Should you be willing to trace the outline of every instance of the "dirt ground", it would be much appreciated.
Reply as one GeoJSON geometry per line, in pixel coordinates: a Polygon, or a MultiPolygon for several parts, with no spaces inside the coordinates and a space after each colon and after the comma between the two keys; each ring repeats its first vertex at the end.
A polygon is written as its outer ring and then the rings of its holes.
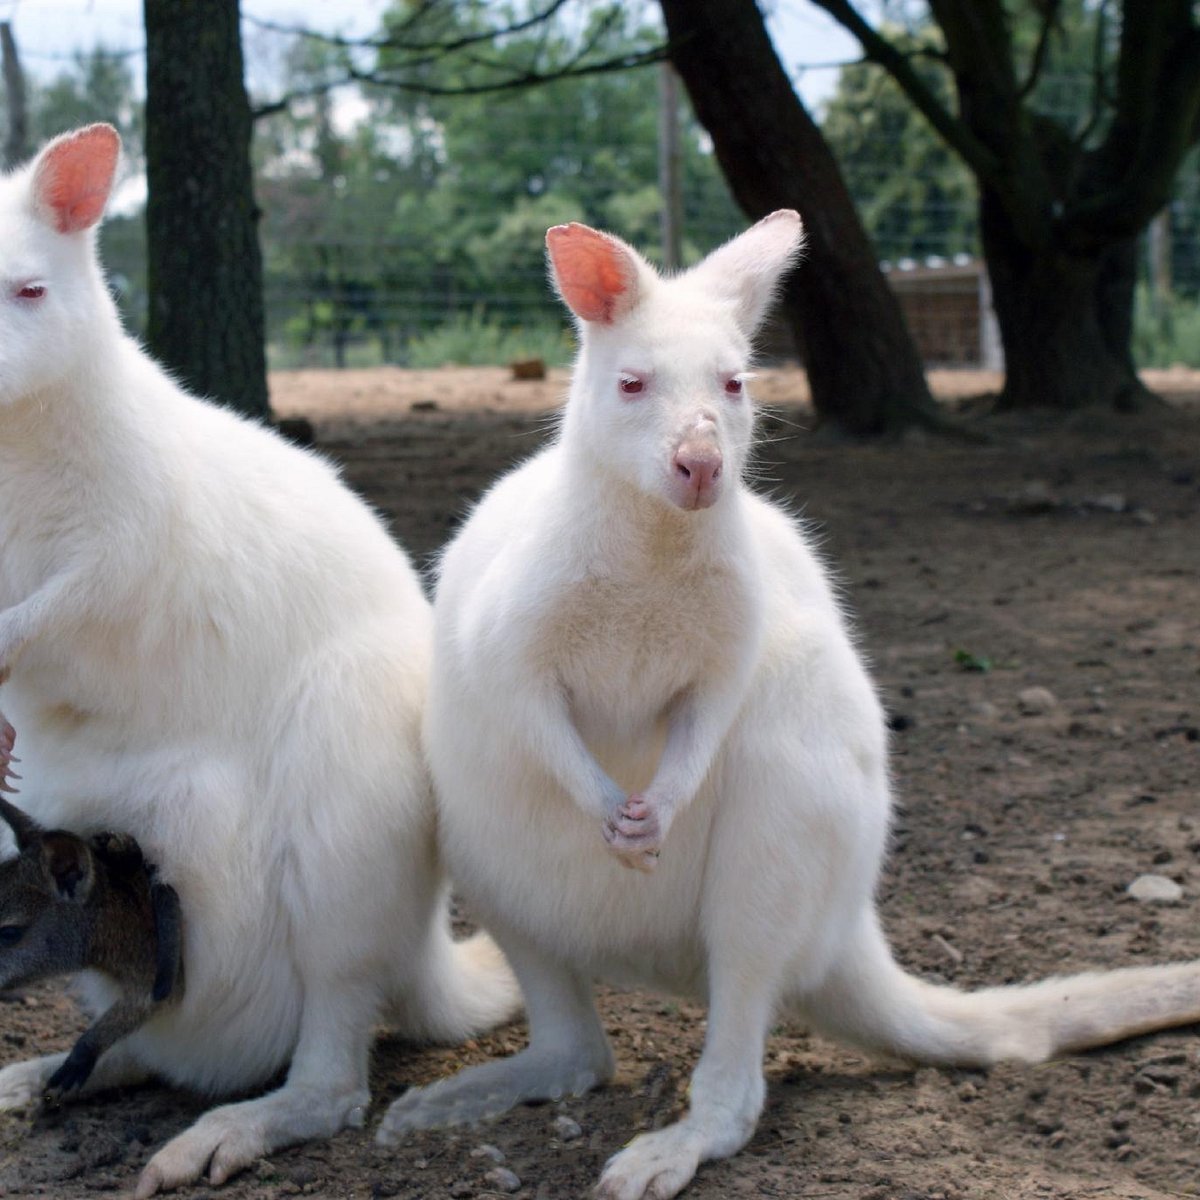
{"type": "MultiPolygon", "coordinates": [[[[972,987],[1097,966],[1146,963],[1200,956],[1200,377],[1174,372],[1151,379],[1177,401],[1168,411],[1131,417],[1089,415],[1063,421],[966,415],[989,440],[979,445],[923,439],[864,449],[809,434],[802,378],[781,370],[759,379],[756,392],[774,406],[765,419],[759,486],[800,505],[838,573],[892,716],[898,813],[880,901],[901,961],[928,978],[972,987]],[[1182,900],[1152,905],[1126,895],[1127,884],[1148,872],[1182,884],[1182,900]]],[[[844,1200],[1046,1200],[1200,1196],[1200,1043],[1195,1026],[1033,1068],[942,1070],[881,1063],[785,1027],[769,1039],[767,1107],[752,1143],[733,1160],[703,1167],[688,1194],[698,1200],[739,1197],[805,1197],[844,1200]]],[[[605,990],[602,1008],[620,1063],[615,1084],[584,1099],[520,1110],[480,1128],[415,1136],[396,1152],[377,1153],[371,1137],[383,1108],[406,1087],[522,1046],[521,1023],[456,1049],[418,1049],[382,1035],[373,1057],[374,1104],[366,1130],[277,1153],[222,1189],[229,1200],[290,1196],[441,1198],[502,1195],[492,1171],[499,1159],[521,1181],[516,1196],[546,1200],[583,1196],[608,1157],[634,1133],[666,1123],[679,1111],[704,1032],[704,1011],[664,996],[605,990]],[[578,1137],[555,1120],[564,1114],[578,1125],[578,1137]]],[[[277,375],[273,395],[278,413],[312,418],[319,442],[424,564],[486,483],[546,437],[564,378],[516,385],[501,371],[387,371],[277,375]]],[[[32,1115],[0,1116],[0,1187],[12,1196],[82,1197],[130,1188],[149,1154],[208,1107],[205,1100],[150,1086],[32,1115]]],[[[9,1061],[67,1046],[81,1022],[58,986],[0,995],[0,1049],[9,1061]]],[[[996,386],[987,377],[939,375],[934,386],[948,397],[996,386]]]]}

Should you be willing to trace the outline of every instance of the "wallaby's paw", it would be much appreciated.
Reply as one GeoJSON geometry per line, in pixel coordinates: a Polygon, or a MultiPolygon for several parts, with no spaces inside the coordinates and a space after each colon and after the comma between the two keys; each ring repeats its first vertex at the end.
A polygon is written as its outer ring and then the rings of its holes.
{"type": "Polygon", "coordinates": [[[657,866],[664,833],[656,807],[642,796],[635,793],[629,797],[622,806],[606,819],[602,827],[603,835],[610,851],[627,867],[649,873],[657,866]]]}
{"type": "Polygon", "coordinates": [[[12,785],[12,780],[20,780],[21,777],[12,770],[12,764],[20,761],[13,754],[15,746],[16,733],[10,722],[0,712],[0,791],[16,794],[20,790],[12,785]]]}
{"type": "Polygon", "coordinates": [[[39,1106],[49,1080],[65,1061],[66,1055],[57,1055],[49,1058],[35,1059],[10,1065],[0,1070],[0,1111],[8,1111],[39,1106]]]}
{"type": "Polygon", "coordinates": [[[459,1074],[424,1087],[412,1088],[393,1103],[385,1115],[376,1135],[377,1144],[387,1147],[396,1146],[409,1131],[475,1123],[503,1114],[522,1102],[557,1100],[569,1095],[581,1095],[605,1080],[607,1073],[587,1065],[535,1057],[524,1051],[511,1058],[466,1069],[459,1074]]]}
{"type": "Polygon", "coordinates": [[[50,1077],[46,1084],[46,1092],[63,1093],[81,1088],[90,1077],[95,1066],[97,1055],[91,1047],[77,1043],[61,1066],[50,1077]]]}
{"type": "Polygon", "coordinates": [[[145,1200],[154,1195],[194,1183],[207,1171],[208,1181],[214,1185],[220,1185],[265,1154],[267,1150],[257,1122],[240,1121],[215,1109],[155,1154],[143,1170],[135,1194],[136,1200],[145,1200]]]}
{"type": "Polygon", "coordinates": [[[609,1160],[594,1193],[596,1200],[669,1200],[685,1188],[695,1174],[701,1160],[701,1144],[698,1135],[678,1125],[635,1137],[627,1147],[609,1160]]]}

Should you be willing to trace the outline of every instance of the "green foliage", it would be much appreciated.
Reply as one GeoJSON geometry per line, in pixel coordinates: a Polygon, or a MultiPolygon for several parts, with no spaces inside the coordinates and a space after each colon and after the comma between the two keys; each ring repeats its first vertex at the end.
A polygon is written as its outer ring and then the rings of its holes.
{"type": "MultiPolygon", "coordinates": [[[[881,258],[891,260],[977,252],[976,189],[970,172],[946,146],[885,72],[869,63],[843,67],[822,121],[822,132],[833,149],[860,214],[881,258]]],[[[928,59],[918,61],[918,73],[946,104],[952,104],[952,85],[947,73],[928,59]]],[[[884,28],[884,32],[913,51],[935,52],[941,48],[936,31],[928,28],[912,36],[884,28]]]]}
{"type": "Polygon", "coordinates": [[[1178,364],[1194,367],[1200,364],[1200,300],[1176,297],[1170,304],[1155,306],[1147,286],[1139,285],[1136,296],[1133,347],[1134,358],[1139,367],[1168,367],[1178,364]]]}
{"type": "Polygon", "coordinates": [[[964,649],[957,649],[954,654],[954,662],[961,670],[969,672],[986,673],[991,671],[993,663],[989,657],[977,655],[964,649]]]}
{"type": "Polygon", "coordinates": [[[573,345],[567,327],[561,323],[544,322],[528,326],[507,328],[478,309],[471,312],[457,314],[445,323],[408,341],[405,365],[415,368],[430,368],[448,365],[471,366],[505,364],[522,360],[539,358],[549,366],[561,366],[569,362],[573,352],[573,345]]]}
{"type": "MultiPolygon", "coordinates": [[[[269,324],[277,341],[286,330],[291,346],[315,345],[328,337],[377,340],[384,359],[401,363],[419,354],[478,361],[482,352],[509,356],[509,331],[564,327],[563,315],[546,282],[543,233],[551,224],[578,220],[614,230],[652,252],[658,240],[657,68],[591,75],[489,94],[423,95],[406,89],[410,84],[453,90],[534,68],[549,72],[585,53],[609,55],[642,49],[660,40],[656,6],[643,3],[573,5],[565,18],[474,46],[468,55],[381,51],[374,71],[405,84],[405,88],[365,87],[371,117],[351,133],[339,132],[331,104],[316,100],[293,103],[289,112],[262,122],[258,147],[269,324]]],[[[698,257],[743,224],[697,125],[688,123],[683,141],[686,253],[698,257]]],[[[421,44],[488,32],[531,9],[525,4],[396,4],[385,14],[384,25],[421,44]]],[[[303,91],[336,66],[339,47],[298,45],[288,63],[290,87],[303,91]]]]}

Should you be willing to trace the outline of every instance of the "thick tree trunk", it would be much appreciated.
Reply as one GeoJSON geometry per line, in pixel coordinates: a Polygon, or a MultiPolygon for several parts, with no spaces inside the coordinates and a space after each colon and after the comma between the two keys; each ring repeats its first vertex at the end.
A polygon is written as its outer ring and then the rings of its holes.
{"type": "Polygon", "coordinates": [[[1135,407],[1149,395],[1137,376],[1130,350],[1136,264],[1136,238],[1128,238],[1087,254],[1068,253],[1059,246],[1030,249],[1018,234],[1000,203],[985,191],[981,207],[981,232],[990,274],[993,300],[1005,350],[1007,371],[1000,407],[1015,409],[1052,407],[1067,410],[1097,405],[1126,409],[1135,407]]]}
{"type": "Polygon", "coordinates": [[[808,238],[805,262],[785,286],[784,309],[796,327],[818,415],[856,437],[878,436],[914,424],[936,424],[938,419],[916,349],[909,335],[897,301],[878,268],[876,257],[828,145],[798,98],[777,57],[755,0],[661,0],[672,60],[689,93],[697,116],[712,138],[716,155],[734,196],[750,218],[759,218],[780,207],[797,207],[804,219],[808,238]]]}
{"type": "Polygon", "coordinates": [[[147,50],[146,151],[149,196],[146,210],[149,307],[147,338],[151,352],[193,390],[255,417],[268,418],[261,258],[250,159],[252,120],[244,86],[238,0],[144,0],[147,50]]]}
{"type": "Polygon", "coordinates": [[[2,69],[7,117],[7,131],[0,167],[11,168],[24,161],[29,154],[28,124],[25,79],[24,72],[20,63],[16,42],[10,22],[0,22],[0,62],[2,69]]]}

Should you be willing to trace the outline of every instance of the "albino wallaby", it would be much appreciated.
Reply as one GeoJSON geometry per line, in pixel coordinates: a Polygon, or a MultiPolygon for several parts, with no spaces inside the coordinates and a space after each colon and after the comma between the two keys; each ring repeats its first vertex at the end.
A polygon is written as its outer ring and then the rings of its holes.
{"type": "MultiPolygon", "coordinates": [[[[431,614],[415,571],[378,520],[322,459],[181,390],[122,330],[96,258],[94,232],[110,190],[120,142],[111,126],[94,125],[52,141],[28,166],[0,179],[0,679],[0,702],[17,730],[29,812],[46,827],[128,831],[176,889],[183,907],[186,989],[180,999],[100,1056],[87,1089],[154,1077],[213,1093],[250,1089],[291,1064],[284,1086],[269,1095],[212,1110],[151,1158],[138,1184],[139,1197],[207,1175],[217,1183],[275,1147],[363,1122],[368,1098],[368,1048],[378,1017],[414,1037],[459,1038],[508,1017],[518,1000],[516,985],[490,939],[451,942],[430,783],[418,742],[431,646],[431,614]]],[[[0,1107],[21,1106],[39,1095],[64,1058],[58,1055],[0,1070],[0,1107]]],[[[86,984],[91,1009],[100,1014],[117,996],[95,975],[86,984]]]]}
{"type": "Polygon", "coordinates": [[[182,940],[181,912],[177,894],[146,861],[136,841],[127,835],[101,833],[86,841],[65,830],[45,830],[18,808],[0,797],[0,816],[13,832],[18,854],[0,862],[0,988],[91,968],[108,976],[120,990],[119,998],[81,1036],[47,1084],[47,1089],[66,1091],[83,1086],[100,1055],[145,1022],[180,989],[182,940]]]}
{"type": "Polygon", "coordinates": [[[524,990],[532,1031],[527,1050],[404,1095],[387,1112],[378,1137],[390,1144],[409,1129],[475,1119],[518,1103],[581,1091],[611,1077],[614,1061],[591,997],[592,979],[603,976],[708,999],[706,1043],[691,1083],[689,1113],[676,1124],[639,1136],[608,1162],[597,1191],[604,1200],[663,1200],[682,1190],[703,1160],[733,1155],[751,1136],[764,1100],[763,1039],[779,1011],[801,1014],[817,1028],[883,1051],[935,1063],[984,1064],[1003,1059],[1033,1060],[1200,1018],[1200,963],[1122,971],[967,994],[919,981],[896,965],[879,927],[873,897],[889,823],[889,787],[884,716],[824,571],[794,519],[742,482],[754,424],[747,386],[751,336],[802,240],[798,215],[781,210],[680,275],[663,279],[623,241],[574,223],[549,230],[549,256],[558,290],[578,321],[580,350],[558,440],[493,486],[443,555],[435,602],[434,666],[424,734],[439,796],[439,834],[454,881],[505,951],[524,990]]]}

